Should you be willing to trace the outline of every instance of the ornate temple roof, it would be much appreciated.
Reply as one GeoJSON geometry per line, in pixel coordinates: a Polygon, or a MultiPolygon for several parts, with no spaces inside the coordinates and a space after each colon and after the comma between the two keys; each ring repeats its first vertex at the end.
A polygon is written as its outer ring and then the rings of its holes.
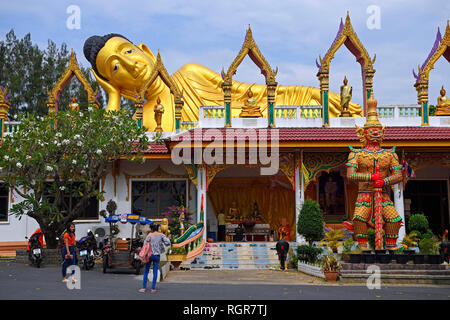
{"type": "MultiPolygon", "coordinates": [[[[296,141],[337,141],[360,142],[356,135],[355,128],[330,128],[323,127],[321,128],[280,128],[276,130],[278,133],[278,140],[281,142],[296,141]]],[[[450,127],[387,127],[383,142],[403,140],[450,140],[450,127]]],[[[225,141],[227,137],[227,130],[234,134],[228,136],[234,141],[246,137],[247,141],[249,138],[256,140],[266,138],[270,140],[271,136],[271,132],[276,132],[268,129],[232,129],[220,128],[215,130],[223,136],[225,141]]],[[[197,128],[174,136],[169,140],[172,142],[179,142],[183,141],[182,135],[189,134],[196,141],[211,142],[217,139],[211,133],[210,129],[203,129],[197,128]]]]}

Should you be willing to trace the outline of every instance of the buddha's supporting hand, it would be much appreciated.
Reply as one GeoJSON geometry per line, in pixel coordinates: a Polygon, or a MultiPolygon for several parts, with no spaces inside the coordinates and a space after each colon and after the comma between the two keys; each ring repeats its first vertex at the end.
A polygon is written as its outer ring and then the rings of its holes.
{"type": "Polygon", "coordinates": [[[96,79],[96,80],[107,93],[108,95],[108,104],[106,110],[109,111],[111,110],[116,111],[120,110],[120,91],[114,87],[106,81],[99,77],[98,76],[92,68],[90,68],[90,70],[93,74],[96,79]]]}

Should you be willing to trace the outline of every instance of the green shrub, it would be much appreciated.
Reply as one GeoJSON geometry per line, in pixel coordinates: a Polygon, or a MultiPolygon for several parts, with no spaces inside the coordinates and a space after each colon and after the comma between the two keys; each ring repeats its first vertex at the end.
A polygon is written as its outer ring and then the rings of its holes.
{"type": "Polygon", "coordinates": [[[322,251],[322,249],[311,246],[305,245],[301,245],[297,247],[297,252],[298,260],[305,261],[310,263],[314,263],[317,262],[318,258],[322,251]]]}
{"type": "Polygon", "coordinates": [[[324,222],[322,214],[320,207],[318,203],[310,199],[306,199],[302,207],[298,218],[297,229],[298,233],[304,237],[311,245],[313,241],[317,241],[322,239],[324,235],[324,222]]]}
{"type": "Polygon", "coordinates": [[[375,249],[376,243],[376,239],[375,230],[371,228],[367,231],[367,238],[368,244],[370,249],[375,249]]]}
{"type": "Polygon", "coordinates": [[[431,238],[423,238],[423,239],[419,241],[419,245],[420,253],[425,254],[438,254],[439,252],[439,242],[437,239],[431,238]]]}
{"type": "Polygon", "coordinates": [[[408,223],[408,228],[410,232],[413,231],[418,231],[421,235],[425,233],[429,230],[429,226],[428,221],[425,215],[423,214],[414,214],[410,216],[408,223]]]}
{"type": "Polygon", "coordinates": [[[343,242],[342,246],[343,244],[343,252],[346,253],[350,253],[352,251],[354,243],[353,239],[351,237],[347,239],[343,242]]]}

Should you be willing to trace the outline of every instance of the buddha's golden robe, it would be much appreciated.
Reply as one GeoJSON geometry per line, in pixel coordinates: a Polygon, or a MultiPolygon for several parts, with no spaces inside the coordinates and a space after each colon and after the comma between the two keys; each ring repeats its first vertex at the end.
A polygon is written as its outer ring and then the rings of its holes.
{"type": "MultiPolygon", "coordinates": [[[[199,106],[224,106],[224,94],[221,85],[223,81],[220,75],[208,68],[196,63],[190,63],[183,66],[172,75],[174,81],[183,94],[182,121],[199,121],[199,106]]],[[[162,125],[163,131],[175,131],[175,114],[173,97],[165,84],[158,78],[147,91],[146,96],[147,101],[144,105],[143,116],[143,125],[152,131],[157,127],[153,115],[153,108],[159,95],[162,104],[165,108],[165,112],[162,118],[162,125]]],[[[276,92],[276,100],[275,105],[321,105],[320,98],[320,89],[312,87],[298,86],[284,86],[278,85],[276,92]]],[[[257,102],[264,117],[267,117],[267,91],[266,85],[245,83],[233,80],[232,91],[232,117],[239,117],[244,102],[247,98],[247,92],[250,87],[257,102]]],[[[329,116],[336,117],[341,114],[340,94],[329,92],[329,116]]],[[[354,116],[362,116],[362,108],[358,104],[350,103],[349,110],[354,116]]]]}

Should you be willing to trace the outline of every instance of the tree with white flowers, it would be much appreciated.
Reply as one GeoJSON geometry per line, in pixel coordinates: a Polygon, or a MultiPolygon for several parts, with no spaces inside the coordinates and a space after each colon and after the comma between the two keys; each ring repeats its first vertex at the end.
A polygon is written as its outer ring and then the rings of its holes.
{"type": "Polygon", "coordinates": [[[80,217],[93,197],[103,201],[103,192],[99,190],[100,179],[111,171],[112,162],[122,159],[133,161],[144,161],[142,154],[148,147],[148,140],[144,128],[140,128],[136,122],[129,117],[125,111],[108,111],[90,107],[84,111],[65,111],[43,116],[26,115],[15,133],[4,138],[0,148],[0,173],[4,182],[24,199],[13,205],[9,214],[19,216],[28,215],[36,220],[44,234],[48,248],[57,248],[57,238],[72,221],[80,217]],[[77,198],[75,206],[68,206],[64,200],[68,195],[77,198]]]}

